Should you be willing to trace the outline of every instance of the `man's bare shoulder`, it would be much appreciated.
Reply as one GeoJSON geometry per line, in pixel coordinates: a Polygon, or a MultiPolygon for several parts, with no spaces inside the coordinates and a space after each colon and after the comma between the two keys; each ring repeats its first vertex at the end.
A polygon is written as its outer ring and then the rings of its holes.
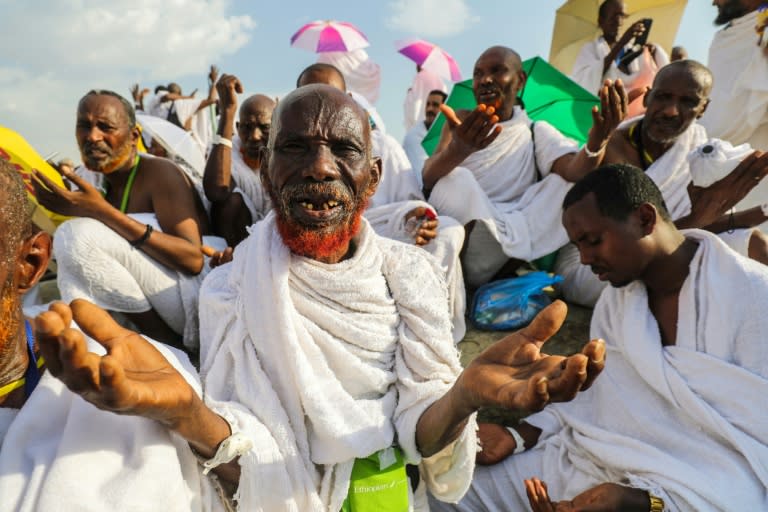
{"type": "Polygon", "coordinates": [[[637,152],[631,143],[629,134],[630,126],[624,126],[614,131],[607,145],[605,158],[603,164],[624,163],[631,163],[637,165],[637,152]]]}
{"type": "Polygon", "coordinates": [[[169,159],[147,155],[142,155],[141,158],[140,170],[145,174],[147,182],[154,186],[161,186],[165,184],[173,186],[179,186],[179,184],[189,185],[190,181],[184,172],[179,166],[169,159]]]}

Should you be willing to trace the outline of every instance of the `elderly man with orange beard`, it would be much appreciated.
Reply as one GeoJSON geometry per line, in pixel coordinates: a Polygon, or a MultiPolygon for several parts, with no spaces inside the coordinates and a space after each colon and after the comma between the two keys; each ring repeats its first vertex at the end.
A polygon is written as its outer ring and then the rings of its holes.
{"type": "MultiPolygon", "coordinates": [[[[592,383],[604,364],[604,344],[597,340],[588,343],[582,353],[566,358],[541,354],[539,348],[562,324],[566,307],[558,301],[527,327],[487,349],[463,373],[451,338],[446,287],[435,264],[417,247],[378,237],[361,215],[380,178],[380,162],[371,155],[370,129],[365,112],[346,94],[324,84],[297,88],[277,105],[262,169],[263,181],[275,208],[235,250],[233,262],[212,270],[201,289],[201,370],[205,392],[204,402],[137,337],[102,325],[96,337],[110,348],[104,359],[87,353],[78,340],[60,335],[49,325],[42,337],[45,356],[55,373],[101,408],[153,418],[187,439],[241,510],[377,510],[420,510],[427,505],[414,497],[414,489],[428,488],[439,500],[458,501],[470,484],[477,450],[474,413],[482,406],[502,406],[519,410],[542,409],[548,402],[569,400],[592,383]]],[[[92,314],[75,316],[82,327],[102,318],[92,314]]]]}

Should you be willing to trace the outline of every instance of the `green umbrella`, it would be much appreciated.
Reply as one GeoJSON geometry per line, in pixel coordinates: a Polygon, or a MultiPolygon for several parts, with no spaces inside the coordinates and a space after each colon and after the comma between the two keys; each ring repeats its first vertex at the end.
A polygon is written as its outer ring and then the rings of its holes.
{"type": "MultiPolygon", "coordinates": [[[[590,93],[574,82],[540,57],[535,57],[523,62],[522,66],[527,76],[526,84],[519,94],[528,115],[534,121],[547,121],[565,135],[581,143],[586,142],[592,123],[591,108],[600,104],[599,98],[590,93]]],[[[472,79],[455,83],[446,103],[454,109],[474,109],[477,105],[472,88],[472,79]]],[[[445,118],[441,113],[436,118],[422,142],[423,147],[430,156],[437,145],[445,118]]]]}

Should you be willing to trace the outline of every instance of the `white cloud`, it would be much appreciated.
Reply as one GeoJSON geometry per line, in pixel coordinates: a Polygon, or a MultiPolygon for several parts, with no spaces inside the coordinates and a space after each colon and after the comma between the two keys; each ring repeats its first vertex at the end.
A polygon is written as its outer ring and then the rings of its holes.
{"type": "Polygon", "coordinates": [[[388,26],[393,29],[425,37],[439,37],[456,35],[465,31],[470,26],[478,21],[480,17],[474,16],[464,0],[395,0],[388,5],[393,13],[387,20],[388,26]]]}
{"type": "Polygon", "coordinates": [[[0,0],[0,48],[5,49],[0,56],[0,123],[19,131],[41,152],[58,150],[72,157],[77,157],[73,131],[76,102],[87,91],[94,88],[112,89],[127,96],[129,84],[137,82],[152,88],[157,84],[194,77],[195,83],[205,83],[208,67],[226,55],[234,53],[247,43],[256,24],[252,17],[233,15],[230,0],[112,0],[108,2],[85,0],[18,2],[11,0],[0,0]]]}

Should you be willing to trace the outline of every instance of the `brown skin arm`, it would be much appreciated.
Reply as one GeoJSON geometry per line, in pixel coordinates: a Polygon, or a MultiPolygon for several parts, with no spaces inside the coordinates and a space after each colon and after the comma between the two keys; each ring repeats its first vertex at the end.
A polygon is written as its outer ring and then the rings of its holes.
{"type": "MultiPolygon", "coordinates": [[[[154,420],[185,438],[200,455],[209,459],[214,455],[220,443],[231,434],[228,423],[205,405],[192,388],[156,348],[137,334],[118,325],[107,312],[84,300],[76,300],[69,306],[59,302],[35,319],[36,335],[48,370],[71,390],[100,409],[118,414],[139,416],[154,420]],[[101,356],[88,351],[86,340],[80,331],[68,327],[73,318],[85,333],[106,348],[108,354],[101,356]]],[[[230,487],[237,487],[240,470],[236,460],[215,469],[215,473],[230,487]]]]}
{"type": "MultiPolygon", "coordinates": [[[[493,423],[480,423],[478,426],[478,439],[482,449],[477,455],[476,460],[478,464],[485,465],[492,465],[500,462],[512,454],[517,447],[515,439],[505,426],[493,423]]],[[[537,443],[542,430],[526,422],[522,422],[514,428],[521,436],[524,442],[525,449],[530,449],[537,443]]]]}
{"type": "Polygon", "coordinates": [[[519,411],[539,411],[548,403],[572,400],[580,390],[587,389],[604,368],[605,348],[603,340],[593,340],[586,345],[581,353],[568,357],[547,355],[540,351],[541,347],[560,327],[565,319],[567,308],[562,301],[556,301],[545,309],[526,327],[504,338],[482,352],[462,373],[449,391],[429,407],[422,415],[417,424],[416,441],[422,455],[426,457],[433,455],[456,439],[463,430],[470,415],[482,407],[502,407],[519,411]]]}
{"type": "Polygon", "coordinates": [[[524,481],[529,502],[533,512],[647,512],[650,507],[650,497],[646,491],[623,486],[612,483],[604,483],[583,492],[569,501],[554,502],[550,500],[546,484],[537,478],[533,478],[524,481]]]}
{"type": "MultiPolygon", "coordinates": [[[[203,183],[206,196],[211,202],[224,201],[230,194],[234,187],[231,177],[232,158],[231,157],[232,149],[222,144],[215,144],[212,148],[205,167],[203,183]]],[[[221,136],[229,140],[233,139],[235,119],[238,105],[236,96],[244,91],[242,85],[235,76],[223,74],[216,84],[220,101],[220,108],[221,112],[217,132],[221,136]]]]}
{"type": "Polygon", "coordinates": [[[501,126],[493,127],[499,120],[494,108],[483,105],[479,105],[462,119],[448,106],[444,104],[439,107],[445,116],[446,120],[438,147],[434,154],[426,160],[422,171],[425,190],[431,190],[440,179],[449,173],[475,151],[483,149],[493,142],[501,131],[501,126]]]}
{"type": "Polygon", "coordinates": [[[213,226],[214,234],[223,237],[232,248],[237,245],[248,236],[247,227],[253,224],[251,213],[240,193],[232,193],[225,199],[221,201],[213,202],[211,206],[211,221],[213,226]]]}
{"type": "MultiPolygon", "coordinates": [[[[207,220],[200,217],[194,196],[195,192],[180,170],[171,161],[147,158],[142,159],[140,170],[144,169],[153,176],[149,190],[142,190],[140,178],[135,182],[128,210],[134,201],[139,202],[143,196],[149,195],[150,208],[156,215],[163,232],[153,231],[149,238],[141,246],[141,250],[169,268],[194,275],[202,271],[203,257],[200,251],[201,241],[201,227],[207,227],[207,220]]],[[[146,233],[146,225],[135,220],[111,205],[98,190],[73,172],[64,170],[61,175],[76,186],[72,191],[61,188],[40,172],[36,173],[33,184],[39,201],[47,208],[63,215],[89,217],[102,222],[128,241],[138,240],[146,233]]]]}
{"type": "MultiPolygon", "coordinates": [[[[612,46],[609,54],[604,58],[603,75],[608,71],[612,64],[618,56],[619,52],[633,39],[642,35],[645,31],[645,26],[641,21],[637,21],[630,26],[624,33],[620,39],[612,46]]],[[[628,70],[621,70],[626,73],[628,70]]]]}

